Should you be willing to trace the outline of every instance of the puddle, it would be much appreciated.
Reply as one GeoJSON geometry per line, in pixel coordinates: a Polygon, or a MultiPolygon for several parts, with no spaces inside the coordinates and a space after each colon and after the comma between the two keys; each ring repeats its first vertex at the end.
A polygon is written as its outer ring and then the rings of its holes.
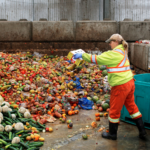
{"type": "Polygon", "coordinates": [[[73,135],[68,135],[68,138],[64,139],[66,140],[56,141],[56,142],[52,147],[52,149],[56,149],[66,145],[73,141],[75,141],[81,139],[82,139],[82,134],[86,133],[84,132],[79,132],[81,133],[76,133],[73,135]]]}

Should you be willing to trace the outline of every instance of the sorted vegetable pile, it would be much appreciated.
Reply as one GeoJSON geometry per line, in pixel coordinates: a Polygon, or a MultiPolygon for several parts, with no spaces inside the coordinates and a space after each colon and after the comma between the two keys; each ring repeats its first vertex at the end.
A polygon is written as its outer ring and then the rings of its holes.
{"type": "Polygon", "coordinates": [[[45,125],[39,124],[41,123],[34,121],[36,120],[31,119],[31,115],[29,111],[21,106],[18,110],[18,108],[15,108],[12,106],[7,102],[3,102],[1,106],[0,107],[0,148],[4,147],[5,149],[20,150],[26,149],[30,150],[33,149],[37,149],[37,150],[43,145],[44,139],[45,138],[40,137],[39,132],[40,131],[45,130],[45,125]],[[31,141],[32,139],[32,143],[31,141]]]}

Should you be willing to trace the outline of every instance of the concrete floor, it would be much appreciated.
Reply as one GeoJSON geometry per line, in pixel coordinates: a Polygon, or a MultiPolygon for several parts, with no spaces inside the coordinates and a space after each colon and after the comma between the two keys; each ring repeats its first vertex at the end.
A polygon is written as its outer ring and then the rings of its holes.
{"type": "MultiPolygon", "coordinates": [[[[115,141],[104,139],[101,136],[101,135],[103,131],[99,132],[97,132],[100,127],[99,127],[95,129],[90,129],[90,125],[92,121],[95,121],[95,110],[80,110],[80,113],[77,115],[67,117],[67,119],[71,119],[73,123],[73,127],[72,129],[68,129],[67,127],[67,123],[63,124],[60,124],[59,120],[55,121],[55,123],[49,123],[48,122],[47,127],[52,127],[54,131],[51,133],[47,132],[45,133],[41,133],[41,136],[45,138],[45,142],[43,148],[42,146],[41,150],[150,150],[150,138],[146,141],[142,141],[138,136],[138,131],[136,127],[136,126],[128,124],[129,123],[120,122],[120,123],[118,131],[118,139],[119,140],[115,141]],[[87,141],[82,139],[82,134],[85,133],[89,136],[87,141]]],[[[97,122],[101,127],[103,126],[107,128],[108,126],[108,118],[102,117],[101,116],[101,121],[97,121],[97,122]]],[[[148,134],[149,136],[150,134],[150,130],[146,130],[148,134]]]]}

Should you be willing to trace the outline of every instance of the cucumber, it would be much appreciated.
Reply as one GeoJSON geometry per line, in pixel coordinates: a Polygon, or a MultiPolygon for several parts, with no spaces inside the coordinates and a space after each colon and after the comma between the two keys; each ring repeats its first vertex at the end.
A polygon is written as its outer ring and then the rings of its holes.
{"type": "Polygon", "coordinates": [[[24,133],[31,133],[33,131],[31,130],[24,130],[24,133]]]}
{"type": "Polygon", "coordinates": [[[5,103],[1,105],[1,107],[5,106],[5,103]]]}
{"type": "Polygon", "coordinates": [[[13,147],[20,147],[20,144],[14,143],[16,144],[12,144],[13,147]]]}
{"type": "Polygon", "coordinates": [[[13,120],[7,117],[5,117],[3,118],[12,123],[14,123],[11,121],[13,120]]]}
{"type": "Polygon", "coordinates": [[[5,149],[9,148],[12,144],[9,144],[5,146],[5,149]]]}
{"type": "Polygon", "coordinates": [[[32,119],[29,119],[29,121],[33,121],[31,122],[36,123],[36,121],[32,119]]]}
{"type": "Polygon", "coordinates": [[[18,110],[17,111],[17,115],[20,117],[18,118],[22,118],[22,117],[18,110]]]}
{"type": "Polygon", "coordinates": [[[27,138],[25,137],[32,135],[30,134],[25,134],[20,137],[22,138],[27,138]]]}
{"type": "Polygon", "coordinates": [[[0,134],[0,138],[5,139],[7,138],[2,134],[0,134]]]}
{"type": "Polygon", "coordinates": [[[29,144],[30,147],[35,147],[33,146],[38,147],[44,146],[43,145],[43,143],[45,142],[34,142],[29,144]]]}
{"type": "Polygon", "coordinates": [[[12,133],[12,138],[11,138],[12,140],[15,136],[15,133],[12,133]]]}
{"type": "Polygon", "coordinates": [[[40,128],[39,127],[39,126],[31,122],[29,122],[32,127],[40,128]]]}
{"type": "Polygon", "coordinates": [[[12,125],[12,123],[8,121],[5,121],[7,125],[12,125]]]}
{"type": "Polygon", "coordinates": [[[45,129],[45,126],[43,125],[37,121],[37,124],[41,127],[45,129]]]}
{"type": "Polygon", "coordinates": [[[12,132],[9,132],[9,138],[11,141],[12,137],[12,132]]]}
{"type": "Polygon", "coordinates": [[[28,149],[30,147],[23,142],[20,142],[20,143],[24,148],[28,149]]]}
{"type": "Polygon", "coordinates": [[[4,140],[0,139],[0,143],[1,142],[5,145],[7,145],[7,142],[4,140]]]}
{"type": "Polygon", "coordinates": [[[16,148],[12,146],[10,146],[9,149],[14,150],[16,150],[16,148]]]}
{"type": "Polygon", "coordinates": [[[23,150],[23,149],[22,145],[19,150],[23,150]]]}
{"type": "Polygon", "coordinates": [[[28,149],[26,150],[38,150],[40,149],[36,147],[32,147],[28,149]]]}
{"type": "Polygon", "coordinates": [[[4,139],[4,141],[9,142],[13,141],[9,139],[4,139]]]}
{"type": "Polygon", "coordinates": [[[8,113],[9,118],[12,118],[10,111],[6,112],[8,113]]]}
{"type": "Polygon", "coordinates": [[[24,130],[22,130],[18,132],[15,134],[18,135],[24,132],[24,130]]]}

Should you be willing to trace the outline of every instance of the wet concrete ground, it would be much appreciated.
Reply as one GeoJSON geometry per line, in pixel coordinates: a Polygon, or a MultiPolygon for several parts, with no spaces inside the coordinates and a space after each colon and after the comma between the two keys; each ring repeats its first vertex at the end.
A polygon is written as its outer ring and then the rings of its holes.
{"type": "MultiPolygon", "coordinates": [[[[108,128],[108,118],[102,117],[101,116],[101,121],[96,121],[99,125],[99,127],[95,129],[92,129],[90,125],[92,121],[95,121],[95,110],[80,110],[80,113],[77,115],[67,117],[67,119],[71,119],[73,123],[73,127],[72,129],[68,129],[67,127],[67,123],[63,124],[60,124],[59,120],[58,120],[53,123],[48,123],[47,125],[48,127],[52,127],[54,131],[51,133],[47,132],[45,133],[41,133],[41,136],[45,138],[44,146],[40,149],[43,150],[150,150],[150,138],[148,137],[148,141],[142,141],[138,136],[138,130],[136,126],[124,122],[120,122],[119,128],[118,131],[118,139],[115,141],[104,139],[101,136],[101,135],[103,131],[99,132],[97,132],[99,128],[104,126],[104,127],[108,128]],[[85,133],[89,136],[87,141],[82,139],[82,134],[85,133]]],[[[150,135],[150,130],[146,130],[148,134],[149,135],[150,135]]]]}

